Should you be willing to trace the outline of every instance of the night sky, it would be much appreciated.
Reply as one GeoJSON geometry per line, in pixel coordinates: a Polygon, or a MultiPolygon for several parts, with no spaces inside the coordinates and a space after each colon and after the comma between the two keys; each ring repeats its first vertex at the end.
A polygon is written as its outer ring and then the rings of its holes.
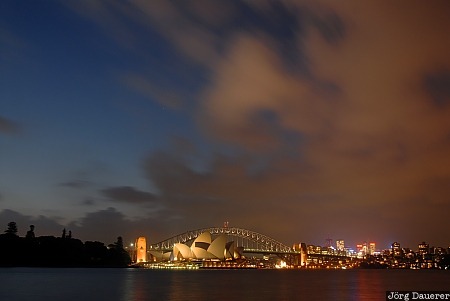
{"type": "Polygon", "coordinates": [[[75,238],[112,243],[120,234],[127,243],[143,234],[151,244],[191,229],[229,224],[263,233],[289,245],[300,242],[324,245],[327,238],[344,239],[348,247],[364,241],[376,241],[378,249],[388,248],[394,240],[414,249],[423,240],[434,246],[450,246],[450,1],[307,1],[217,0],[167,1],[163,0],[97,1],[0,0],[0,232],[11,221],[16,221],[22,236],[33,223],[36,235],[60,235],[64,226],[75,238]]]}

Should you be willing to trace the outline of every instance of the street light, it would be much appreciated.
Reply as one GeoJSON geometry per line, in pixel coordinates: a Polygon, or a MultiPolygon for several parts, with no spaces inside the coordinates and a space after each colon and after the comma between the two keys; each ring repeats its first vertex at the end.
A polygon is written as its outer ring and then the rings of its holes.
{"type": "Polygon", "coordinates": [[[134,244],[132,243],[130,243],[130,254],[131,260],[132,262],[136,261],[134,259],[134,247],[133,249],[134,244]]]}

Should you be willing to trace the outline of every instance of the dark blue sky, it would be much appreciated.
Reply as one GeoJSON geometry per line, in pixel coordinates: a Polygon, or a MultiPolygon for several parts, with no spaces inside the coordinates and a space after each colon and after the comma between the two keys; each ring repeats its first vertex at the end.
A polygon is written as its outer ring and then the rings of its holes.
{"type": "Polygon", "coordinates": [[[425,5],[419,1],[380,1],[336,3],[332,1],[18,1],[7,0],[0,3],[0,210],[0,222],[18,221],[20,233],[24,235],[30,223],[36,224],[36,235],[57,235],[65,226],[79,239],[112,242],[118,234],[131,241],[140,234],[154,242],[190,229],[221,225],[227,219],[231,225],[259,231],[289,244],[302,241],[323,245],[326,238],[343,239],[351,245],[361,241],[376,240],[382,249],[394,241],[413,246],[420,241],[443,246],[450,245],[448,212],[450,208],[450,56],[450,7],[447,1],[433,1],[425,5]]]}

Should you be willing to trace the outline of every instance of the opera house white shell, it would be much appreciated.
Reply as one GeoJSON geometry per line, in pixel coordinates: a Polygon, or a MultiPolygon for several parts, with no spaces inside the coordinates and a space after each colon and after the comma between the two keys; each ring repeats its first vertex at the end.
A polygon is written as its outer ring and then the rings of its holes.
{"type": "Polygon", "coordinates": [[[170,255],[170,260],[174,261],[195,259],[202,260],[210,259],[223,260],[240,258],[242,254],[242,248],[235,248],[234,241],[227,242],[227,235],[221,235],[213,240],[209,232],[204,232],[196,238],[192,243],[190,247],[184,244],[180,243],[175,244],[170,255]]]}

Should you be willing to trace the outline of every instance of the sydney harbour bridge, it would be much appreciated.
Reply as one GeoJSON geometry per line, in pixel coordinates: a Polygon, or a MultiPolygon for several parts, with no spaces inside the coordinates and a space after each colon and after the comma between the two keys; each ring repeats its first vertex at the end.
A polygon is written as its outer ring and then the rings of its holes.
{"type": "Polygon", "coordinates": [[[205,228],[188,231],[169,238],[163,241],[150,245],[149,250],[165,252],[172,251],[174,244],[180,243],[185,244],[196,239],[200,235],[205,232],[209,232],[213,236],[226,235],[230,240],[234,240],[236,247],[242,247],[246,253],[260,253],[283,254],[300,254],[300,251],[295,251],[290,247],[272,238],[260,233],[245,229],[233,227],[208,227],[210,228],[205,228]]]}

